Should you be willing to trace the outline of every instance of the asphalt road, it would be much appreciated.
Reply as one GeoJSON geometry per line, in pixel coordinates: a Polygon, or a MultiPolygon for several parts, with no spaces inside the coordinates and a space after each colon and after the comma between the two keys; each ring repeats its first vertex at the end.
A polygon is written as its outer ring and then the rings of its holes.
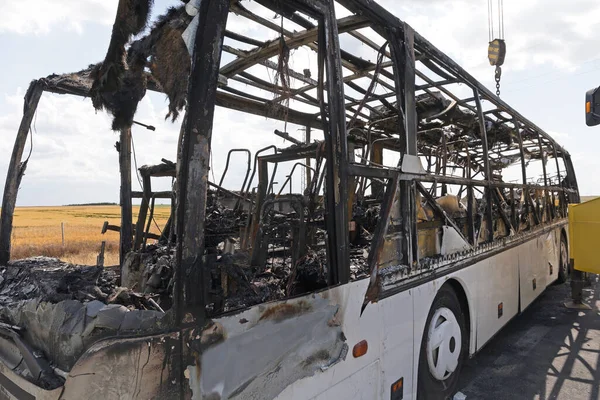
{"type": "Polygon", "coordinates": [[[587,304],[591,305],[593,310],[583,311],[568,309],[564,306],[564,302],[570,300],[570,288],[569,283],[550,287],[519,316],[515,317],[505,328],[463,367],[459,389],[469,400],[481,399],[540,400],[558,399],[563,400],[600,400],[600,283],[593,283],[592,287],[584,290],[587,304]]]}

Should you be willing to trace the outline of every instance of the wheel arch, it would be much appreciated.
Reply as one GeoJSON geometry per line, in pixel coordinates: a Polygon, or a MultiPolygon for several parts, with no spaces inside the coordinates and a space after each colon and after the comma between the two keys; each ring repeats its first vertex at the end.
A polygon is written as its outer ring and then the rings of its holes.
{"type": "Polygon", "coordinates": [[[560,229],[560,235],[561,239],[563,236],[565,240],[567,245],[567,251],[569,251],[569,238],[567,228],[566,230],[564,226],[560,229]]]}
{"type": "MultiPolygon", "coordinates": [[[[422,365],[427,364],[427,358],[423,359],[427,326],[429,319],[429,315],[434,307],[436,299],[442,291],[450,291],[455,295],[465,320],[465,330],[466,336],[464,344],[465,350],[463,362],[473,354],[474,342],[475,334],[474,336],[475,316],[473,312],[475,306],[472,301],[472,297],[468,288],[463,281],[460,276],[451,275],[432,282],[431,286],[422,291],[426,293],[428,307],[421,307],[422,312],[427,311],[423,320],[423,332],[418,341],[418,347],[415,347],[415,373],[413,376],[413,382],[415,390],[414,394],[417,399],[429,398],[426,393],[420,391],[430,388],[425,391],[433,390],[429,385],[421,385],[421,380],[422,365]]],[[[455,389],[459,388],[456,385],[455,389]]]]}
{"type": "Polygon", "coordinates": [[[561,258],[560,249],[560,244],[563,239],[564,239],[566,245],[567,259],[566,258],[567,264],[567,276],[563,282],[567,280],[571,272],[570,252],[569,241],[569,234],[567,228],[566,230],[564,226],[560,228],[560,232],[558,244],[558,249],[559,269],[560,267],[561,258]]]}
{"type": "Polygon", "coordinates": [[[475,334],[475,319],[468,294],[468,292],[465,288],[464,282],[459,279],[451,278],[445,282],[443,286],[449,286],[456,294],[465,316],[465,324],[468,337],[467,337],[469,345],[469,356],[473,353],[475,334]]]}

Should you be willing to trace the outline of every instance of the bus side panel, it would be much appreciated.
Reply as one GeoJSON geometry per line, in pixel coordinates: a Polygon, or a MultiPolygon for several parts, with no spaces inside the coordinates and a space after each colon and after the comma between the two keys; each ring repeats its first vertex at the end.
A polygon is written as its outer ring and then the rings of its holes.
{"type": "MultiPolygon", "coordinates": [[[[518,246],[453,273],[422,285],[414,289],[414,339],[413,368],[417,372],[421,341],[423,336],[428,314],[438,290],[446,281],[453,279],[461,285],[466,295],[470,315],[471,327],[466,328],[470,331],[470,354],[479,349],[518,312],[518,289],[519,285],[518,264],[518,255],[523,246],[518,246]],[[498,313],[500,303],[502,311],[498,313]]],[[[417,378],[415,373],[412,386],[416,388],[417,378]]]]}
{"type": "MultiPolygon", "coordinates": [[[[549,285],[557,278],[559,264],[559,248],[561,227],[536,238],[451,274],[424,284],[413,289],[414,318],[413,369],[417,372],[420,348],[428,314],[439,288],[449,279],[456,280],[462,287],[466,295],[469,307],[471,324],[470,331],[470,355],[482,348],[506,323],[519,312],[519,295],[522,310],[528,305],[549,285]],[[533,289],[533,278],[536,278],[536,290],[533,289]]],[[[416,388],[417,377],[415,373],[412,384],[416,388]]]]}
{"type": "MultiPolygon", "coordinates": [[[[521,311],[528,307],[532,301],[540,295],[551,281],[549,263],[550,261],[549,252],[552,252],[554,247],[552,237],[554,232],[549,232],[535,238],[518,247],[523,249],[519,254],[520,291],[521,301],[521,311]]],[[[554,268],[552,268],[555,275],[554,268]]]]}
{"type": "Polygon", "coordinates": [[[550,285],[557,279],[560,266],[559,257],[560,243],[562,228],[559,228],[543,234],[530,241],[525,244],[526,250],[519,254],[520,281],[521,312],[550,285]]]}
{"type": "MultiPolygon", "coordinates": [[[[380,393],[380,369],[379,360],[378,360],[349,376],[328,390],[313,398],[313,400],[330,400],[334,399],[355,400],[368,400],[381,398],[380,393]]],[[[301,395],[299,398],[303,398],[301,395]]]]}
{"type": "Polygon", "coordinates": [[[470,274],[467,268],[464,272],[463,280],[476,292],[477,299],[473,304],[477,311],[476,346],[477,350],[481,349],[508,321],[518,313],[519,297],[519,254],[524,250],[522,245],[493,256],[473,266],[473,270],[470,274]],[[474,290],[472,285],[477,285],[474,290]]]}
{"type": "MultiPolygon", "coordinates": [[[[369,304],[361,315],[361,309],[369,279],[358,281],[296,298],[257,305],[249,308],[238,314],[226,315],[214,320],[223,339],[204,351],[201,357],[201,365],[191,365],[187,367],[189,377],[199,376],[199,380],[189,383],[196,398],[225,398],[302,400],[326,396],[330,390],[334,397],[341,394],[350,399],[372,398],[375,389],[376,399],[380,397],[382,379],[380,357],[383,346],[382,309],[379,304],[369,304]],[[353,346],[364,340],[369,344],[366,354],[357,358],[353,356],[353,346]]],[[[400,313],[397,318],[405,317],[400,313]]],[[[411,363],[405,366],[410,369],[411,363]]]]}
{"type": "Polygon", "coordinates": [[[347,290],[348,295],[344,296],[343,329],[349,349],[346,359],[326,370],[295,382],[288,386],[277,398],[297,400],[304,399],[372,399],[376,398],[389,399],[392,385],[402,379],[403,385],[404,399],[411,399],[413,372],[412,368],[413,340],[412,320],[413,316],[412,291],[406,291],[374,303],[369,303],[361,315],[360,310],[368,282],[364,280],[359,282],[332,289],[332,291],[347,290]],[[362,340],[366,340],[368,344],[368,353],[355,359],[353,355],[354,346],[362,340]]]}
{"type": "Polygon", "coordinates": [[[537,246],[536,239],[528,242],[521,246],[526,249],[519,254],[519,266],[520,282],[519,286],[521,302],[520,305],[520,311],[524,310],[535,298],[536,294],[533,288],[532,280],[537,278],[536,274],[535,261],[539,255],[536,252],[537,246]]]}
{"type": "Polygon", "coordinates": [[[404,399],[410,399],[413,391],[413,382],[416,382],[416,372],[413,368],[414,360],[413,302],[414,290],[410,289],[382,300],[375,304],[371,304],[366,307],[380,307],[382,315],[382,329],[384,333],[381,358],[382,366],[383,399],[390,399],[392,385],[402,380],[404,399]]]}

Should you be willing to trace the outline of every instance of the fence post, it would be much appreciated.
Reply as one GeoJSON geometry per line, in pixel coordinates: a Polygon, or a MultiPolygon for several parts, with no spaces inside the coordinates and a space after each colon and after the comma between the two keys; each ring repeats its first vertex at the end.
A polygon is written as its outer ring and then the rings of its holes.
{"type": "Polygon", "coordinates": [[[102,241],[100,251],[97,257],[97,266],[102,267],[104,266],[105,248],[106,242],[104,241],[102,241]]]}
{"type": "Polygon", "coordinates": [[[64,222],[61,222],[61,229],[62,243],[63,248],[65,245],[65,239],[64,226],[64,222]]]}

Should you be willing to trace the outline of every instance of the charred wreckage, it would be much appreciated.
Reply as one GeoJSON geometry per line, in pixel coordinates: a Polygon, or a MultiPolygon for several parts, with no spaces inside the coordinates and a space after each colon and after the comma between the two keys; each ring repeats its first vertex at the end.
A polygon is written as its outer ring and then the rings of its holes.
{"type": "MultiPolygon", "coordinates": [[[[159,17],[141,38],[150,16],[151,0],[120,0],[106,59],[81,71],[33,80],[25,96],[24,112],[9,167],[1,211],[0,242],[0,342],[2,361],[16,374],[42,390],[59,390],[77,372],[86,371],[86,360],[108,341],[135,348],[135,337],[165,332],[173,352],[156,351],[155,382],[130,397],[185,397],[195,384],[187,372],[174,366],[177,357],[200,369],[198,356],[225,339],[213,319],[259,304],[293,298],[340,284],[369,278],[363,309],[386,289],[519,238],[566,215],[566,203],[579,201],[569,154],[548,135],[505,104],[411,28],[367,0],[254,0],[188,0],[159,17]],[[121,227],[103,226],[120,232],[120,266],[79,266],[44,257],[10,261],[12,221],[18,189],[28,163],[21,160],[31,122],[43,92],[89,97],[95,109],[113,114],[112,130],[119,132],[121,227]],[[147,90],[162,92],[169,98],[168,116],[174,122],[184,110],[176,163],[168,160],[138,169],[144,185],[141,192],[131,191],[131,130],[136,109],[147,90]],[[208,178],[214,105],[281,122],[285,130],[267,134],[291,144],[282,148],[273,144],[255,151],[231,147],[219,155],[228,159],[219,183],[208,178]],[[149,233],[156,199],[172,199],[171,216],[160,236],[149,233]],[[317,62],[300,72],[290,68],[299,48],[306,48],[317,62]],[[229,165],[243,171],[242,187],[227,188],[222,184],[229,165]],[[174,191],[153,192],[151,180],[162,176],[175,179],[174,191]],[[360,47],[366,47],[375,57],[371,62],[343,49],[360,47]],[[277,169],[288,171],[286,181],[275,190],[277,169]],[[261,34],[246,37],[240,21],[250,24],[261,34]],[[132,202],[141,198],[138,220],[132,225],[132,202]],[[292,126],[304,129],[303,141],[285,131],[292,126]],[[516,169],[516,182],[505,181],[503,172],[516,169]],[[302,173],[305,183],[300,191],[291,179],[302,173]],[[348,14],[336,20],[332,5],[348,14]],[[540,167],[535,176],[528,174],[533,164],[540,167]]],[[[221,399],[254,390],[252,384],[236,386],[221,399]]]]}

